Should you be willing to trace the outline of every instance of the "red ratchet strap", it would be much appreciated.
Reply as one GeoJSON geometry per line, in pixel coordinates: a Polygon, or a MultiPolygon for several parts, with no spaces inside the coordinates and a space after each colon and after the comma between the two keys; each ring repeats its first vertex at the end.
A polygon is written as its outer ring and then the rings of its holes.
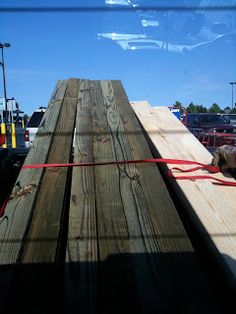
{"type": "Polygon", "coordinates": [[[176,167],[169,170],[168,172],[168,176],[177,180],[189,180],[210,179],[216,182],[212,183],[228,186],[236,186],[236,182],[233,182],[220,179],[214,177],[209,175],[203,175],[181,176],[174,176],[172,170],[176,170],[180,172],[193,172],[201,169],[206,170],[211,173],[216,173],[220,172],[219,167],[204,164],[199,162],[184,160],[174,159],[154,158],[152,159],[131,160],[121,161],[100,162],[98,163],[77,163],[55,164],[45,164],[25,165],[21,168],[24,169],[49,168],[50,167],[87,167],[91,166],[112,165],[137,164],[138,163],[157,163],[185,165],[197,165],[197,167],[192,168],[185,170],[176,167]]]}
{"type": "MultiPolygon", "coordinates": [[[[217,173],[220,171],[219,167],[208,165],[201,163],[193,161],[173,159],[154,158],[154,159],[131,160],[121,161],[116,161],[93,163],[76,163],[54,164],[44,164],[24,165],[21,169],[35,169],[40,168],[63,167],[87,167],[91,166],[112,165],[137,164],[138,163],[157,163],[185,165],[197,165],[197,167],[191,168],[186,170],[176,167],[173,168],[168,171],[168,176],[177,180],[188,180],[209,179],[215,181],[214,184],[218,184],[228,186],[236,186],[236,182],[232,182],[216,178],[212,176],[208,175],[202,175],[180,176],[173,176],[173,169],[183,173],[189,172],[193,172],[199,170],[206,170],[211,173],[217,173]]],[[[0,218],[3,214],[8,201],[8,197],[4,202],[0,208],[0,218]]]]}
{"type": "Polygon", "coordinates": [[[168,171],[168,176],[177,180],[200,180],[209,179],[214,181],[213,184],[228,186],[236,187],[236,182],[228,181],[214,177],[209,175],[181,176],[174,176],[172,171],[175,170],[179,171],[180,172],[190,172],[195,171],[200,169],[204,169],[212,173],[216,173],[220,171],[215,171],[214,168],[218,168],[219,169],[218,167],[208,165],[204,165],[206,166],[192,168],[192,169],[185,170],[175,167],[169,170],[168,171]]]}

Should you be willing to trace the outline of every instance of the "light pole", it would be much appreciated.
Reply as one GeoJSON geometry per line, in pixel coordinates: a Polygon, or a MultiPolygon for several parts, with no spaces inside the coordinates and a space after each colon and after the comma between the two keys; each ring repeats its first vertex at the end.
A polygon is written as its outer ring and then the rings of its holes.
{"type": "Polygon", "coordinates": [[[232,111],[234,108],[234,98],[233,87],[236,83],[236,81],[229,82],[230,85],[232,85],[232,111]]]}
{"type": "Polygon", "coordinates": [[[6,119],[7,121],[5,122],[8,122],[8,115],[7,100],[6,87],[5,72],[4,55],[4,48],[6,48],[10,47],[10,43],[0,43],[0,47],[2,51],[2,62],[0,62],[1,66],[2,64],[3,73],[3,77],[4,93],[5,107],[6,115],[6,119]]]}

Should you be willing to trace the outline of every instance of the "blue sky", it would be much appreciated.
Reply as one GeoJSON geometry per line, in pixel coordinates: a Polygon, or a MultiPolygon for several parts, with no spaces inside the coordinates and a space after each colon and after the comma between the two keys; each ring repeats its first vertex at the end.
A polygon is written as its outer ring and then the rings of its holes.
{"type": "MultiPolygon", "coordinates": [[[[223,108],[231,104],[231,90],[230,81],[236,81],[236,0],[222,1],[218,0],[148,1],[103,0],[91,1],[25,1],[1,0],[0,8],[8,7],[63,6],[69,7],[81,4],[96,6],[109,5],[133,9],[128,11],[108,12],[97,11],[69,12],[41,12],[21,13],[0,12],[0,42],[10,42],[11,48],[4,49],[6,71],[7,89],[7,96],[16,98],[20,104],[21,109],[30,115],[38,106],[46,106],[57,80],[73,77],[93,79],[120,79],[130,100],[147,100],[153,105],[171,105],[177,100],[186,106],[191,102],[208,107],[216,102],[223,108]],[[179,4],[179,10],[139,10],[138,6],[149,6],[164,6],[175,7],[179,4]],[[234,9],[225,10],[225,6],[234,6],[234,9]],[[217,10],[210,9],[216,6],[220,8],[217,10]],[[193,10],[188,9],[192,4],[193,10]]],[[[2,79],[0,81],[0,96],[3,95],[2,79]]],[[[236,85],[235,87],[235,102],[236,100],[236,85]]]]}

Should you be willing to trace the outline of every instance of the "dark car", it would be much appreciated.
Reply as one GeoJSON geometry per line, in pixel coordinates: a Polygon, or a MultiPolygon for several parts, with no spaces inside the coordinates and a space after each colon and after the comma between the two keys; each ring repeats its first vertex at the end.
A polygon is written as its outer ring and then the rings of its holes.
{"type": "Polygon", "coordinates": [[[187,127],[188,128],[195,133],[195,131],[211,132],[224,133],[234,133],[234,126],[233,126],[220,114],[202,113],[198,113],[200,114],[188,114],[183,118],[183,122],[187,127]]]}
{"type": "Polygon", "coordinates": [[[236,137],[235,128],[220,114],[200,113],[198,114],[188,114],[183,117],[183,122],[187,127],[198,139],[203,145],[207,147],[210,152],[214,151],[216,147],[221,146],[226,144],[231,145],[236,145],[236,137]]]}

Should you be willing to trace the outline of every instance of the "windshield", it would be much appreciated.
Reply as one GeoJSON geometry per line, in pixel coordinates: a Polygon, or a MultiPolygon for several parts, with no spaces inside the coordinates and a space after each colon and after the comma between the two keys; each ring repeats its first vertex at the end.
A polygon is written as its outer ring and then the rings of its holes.
{"type": "Polygon", "coordinates": [[[29,121],[27,127],[38,127],[41,121],[44,114],[44,112],[34,112],[29,121]]]}
{"type": "Polygon", "coordinates": [[[199,119],[201,124],[227,124],[227,121],[222,117],[218,115],[209,115],[205,116],[200,116],[199,119]]]}

